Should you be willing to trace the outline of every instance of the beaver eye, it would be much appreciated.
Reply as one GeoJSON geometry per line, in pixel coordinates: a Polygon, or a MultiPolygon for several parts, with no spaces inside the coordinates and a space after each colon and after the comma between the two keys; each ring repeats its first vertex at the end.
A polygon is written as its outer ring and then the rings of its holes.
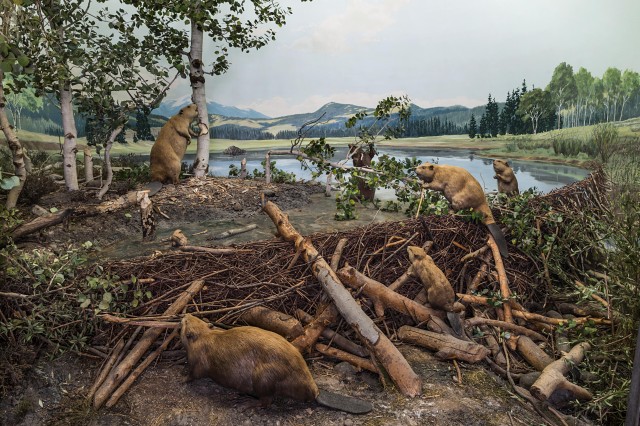
{"type": "Polygon", "coordinates": [[[185,335],[187,339],[192,340],[194,338],[194,334],[191,332],[186,332],[185,335]]]}
{"type": "Polygon", "coordinates": [[[432,166],[431,164],[429,167],[429,170],[433,170],[434,168],[433,164],[432,166]]]}

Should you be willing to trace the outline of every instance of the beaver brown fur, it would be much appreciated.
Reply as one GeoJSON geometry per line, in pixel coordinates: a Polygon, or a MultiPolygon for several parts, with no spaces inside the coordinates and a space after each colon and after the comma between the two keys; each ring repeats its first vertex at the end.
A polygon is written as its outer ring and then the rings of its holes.
{"type": "Polygon", "coordinates": [[[198,136],[198,133],[193,131],[190,126],[193,121],[198,117],[198,109],[196,104],[192,104],[182,108],[176,115],[173,115],[162,127],[151,150],[150,156],[151,180],[160,182],[164,184],[169,183],[174,184],[178,184],[182,160],[184,156],[187,146],[191,142],[191,138],[198,136]]]}
{"type": "Polygon", "coordinates": [[[497,159],[493,160],[493,161],[493,167],[495,174],[493,179],[497,179],[498,192],[506,194],[508,196],[519,195],[518,181],[508,161],[497,159]]]}
{"type": "MultiPolygon", "coordinates": [[[[372,160],[377,154],[377,152],[372,144],[368,146],[360,146],[353,144],[348,145],[354,167],[371,167],[372,160]]],[[[374,201],[376,189],[375,187],[370,187],[362,177],[355,177],[360,195],[360,199],[366,201],[374,201]]]]}
{"type": "Polygon", "coordinates": [[[508,257],[508,253],[506,241],[502,232],[496,224],[482,188],[478,181],[464,168],[450,165],[439,165],[426,162],[416,167],[417,176],[424,182],[423,188],[442,192],[454,210],[472,209],[481,213],[483,217],[482,221],[487,227],[495,239],[503,257],[508,257]]]}
{"type": "Polygon", "coordinates": [[[316,401],[326,406],[357,414],[371,411],[372,407],[368,402],[319,390],[300,352],[284,338],[276,333],[252,326],[242,326],[224,330],[210,329],[207,323],[187,313],[182,319],[181,336],[182,343],[186,350],[190,380],[208,377],[223,386],[257,397],[263,406],[268,406],[274,398],[280,396],[301,401],[316,401]],[[322,398],[323,394],[329,398],[322,398]]]}
{"type": "Polygon", "coordinates": [[[461,323],[460,318],[456,313],[462,312],[465,308],[461,303],[455,301],[455,293],[449,281],[441,270],[423,248],[416,246],[408,246],[407,250],[409,258],[412,264],[411,268],[412,274],[420,278],[425,287],[427,294],[427,301],[432,307],[446,311],[450,322],[456,333],[461,334],[463,330],[461,323]]]}

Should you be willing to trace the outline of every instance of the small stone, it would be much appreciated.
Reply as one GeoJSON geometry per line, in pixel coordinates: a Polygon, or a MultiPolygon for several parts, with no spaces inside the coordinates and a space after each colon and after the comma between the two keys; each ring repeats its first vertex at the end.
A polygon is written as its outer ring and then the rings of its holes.
{"type": "Polygon", "coordinates": [[[234,211],[242,211],[243,209],[242,205],[238,202],[234,202],[232,207],[234,211]]]}
{"type": "Polygon", "coordinates": [[[267,197],[274,197],[276,195],[275,191],[270,189],[267,189],[263,191],[263,194],[267,197]]]}
{"type": "Polygon", "coordinates": [[[353,420],[351,419],[346,419],[343,424],[345,425],[343,426],[353,426],[354,424],[353,420]]]}
{"type": "Polygon", "coordinates": [[[334,366],[334,370],[344,376],[348,376],[349,377],[354,376],[357,372],[356,368],[354,366],[347,362],[342,362],[334,366]]]}

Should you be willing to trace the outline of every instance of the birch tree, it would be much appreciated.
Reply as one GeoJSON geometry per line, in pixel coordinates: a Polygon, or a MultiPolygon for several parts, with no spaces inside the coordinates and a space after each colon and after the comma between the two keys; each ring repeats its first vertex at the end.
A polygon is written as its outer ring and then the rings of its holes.
{"type": "Polygon", "coordinates": [[[624,108],[627,102],[640,91],[640,74],[634,71],[628,69],[622,74],[621,83],[621,92],[622,102],[620,114],[620,119],[623,119],[624,108]]]}
{"type": "Polygon", "coordinates": [[[556,109],[557,119],[557,129],[560,129],[560,119],[562,110],[564,106],[569,104],[575,100],[577,93],[577,89],[572,67],[564,61],[555,68],[551,81],[546,89],[550,93],[556,109]]]}
{"type": "Polygon", "coordinates": [[[602,77],[604,92],[604,102],[606,109],[607,122],[612,121],[616,121],[617,106],[620,97],[621,73],[619,69],[610,66],[605,72],[602,77]]]}
{"type": "Polygon", "coordinates": [[[518,108],[518,113],[526,119],[531,121],[532,124],[533,134],[537,134],[538,126],[541,118],[548,114],[548,111],[551,103],[550,100],[550,93],[539,88],[535,88],[521,96],[520,100],[520,104],[518,108]]]}
{"type": "Polygon", "coordinates": [[[254,49],[259,49],[275,39],[274,26],[281,27],[286,23],[286,16],[291,13],[291,9],[281,7],[278,3],[268,0],[198,0],[167,2],[152,2],[141,0],[123,0],[123,2],[136,8],[137,13],[133,18],[135,22],[151,27],[157,27],[156,22],[168,23],[189,22],[190,38],[178,40],[178,46],[187,44],[191,47],[188,52],[176,46],[171,52],[183,55],[189,66],[189,77],[193,95],[191,100],[198,105],[200,134],[197,141],[197,149],[194,172],[197,177],[204,177],[208,172],[210,144],[209,128],[210,124],[206,106],[205,75],[221,75],[229,69],[229,49],[234,48],[246,53],[254,49]],[[213,52],[204,52],[203,46],[205,35],[214,42],[213,52]],[[210,58],[205,64],[204,57],[210,58]]]}

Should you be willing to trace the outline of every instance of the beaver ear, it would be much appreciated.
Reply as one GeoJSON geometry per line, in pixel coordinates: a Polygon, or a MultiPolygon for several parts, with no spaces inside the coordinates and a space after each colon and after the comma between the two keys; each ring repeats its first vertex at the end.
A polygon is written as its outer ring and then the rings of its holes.
{"type": "Polygon", "coordinates": [[[195,340],[195,334],[190,331],[187,331],[185,334],[186,338],[189,340],[195,340]]]}
{"type": "Polygon", "coordinates": [[[511,167],[510,161],[505,161],[505,165],[508,167],[511,167]]]}

